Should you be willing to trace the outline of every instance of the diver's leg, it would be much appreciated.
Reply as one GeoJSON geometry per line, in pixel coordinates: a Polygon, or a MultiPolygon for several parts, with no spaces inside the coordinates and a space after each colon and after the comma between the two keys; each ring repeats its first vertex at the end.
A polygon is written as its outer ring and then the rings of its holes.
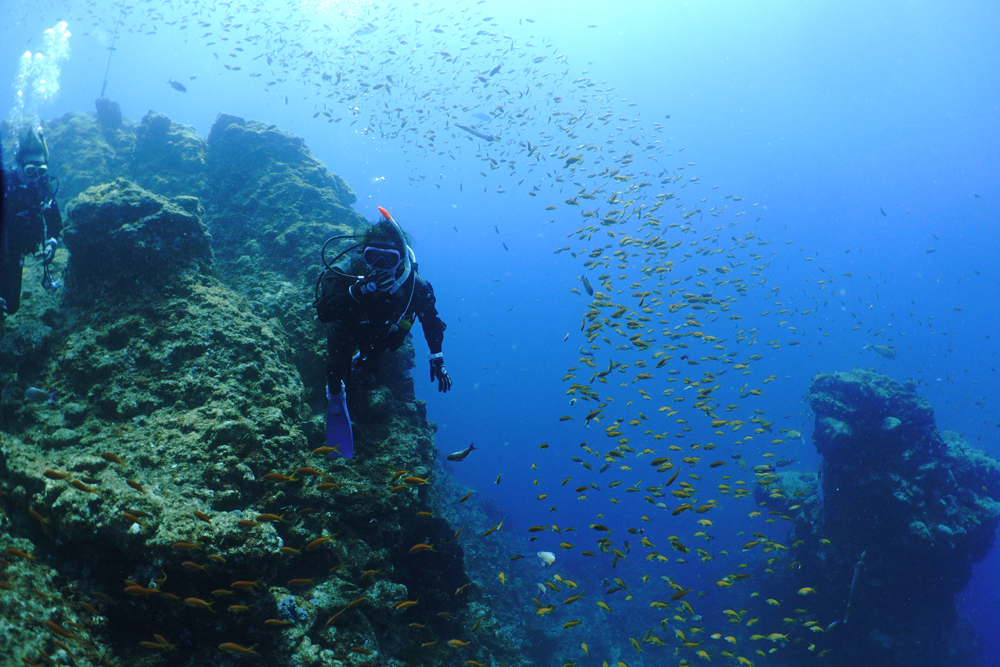
{"type": "Polygon", "coordinates": [[[335,390],[343,384],[350,384],[351,366],[351,360],[356,347],[354,340],[342,323],[335,322],[327,324],[327,345],[328,349],[327,370],[327,384],[330,389],[335,390]]]}
{"type": "Polygon", "coordinates": [[[6,315],[12,315],[18,310],[20,301],[22,284],[22,268],[19,261],[0,261],[0,298],[4,303],[4,310],[6,315]]]}
{"type": "Polygon", "coordinates": [[[341,323],[329,323],[327,332],[328,344],[327,379],[327,388],[328,406],[326,416],[326,445],[336,449],[327,458],[338,457],[353,458],[353,434],[346,402],[346,381],[349,377],[353,350],[353,341],[341,323]]]}

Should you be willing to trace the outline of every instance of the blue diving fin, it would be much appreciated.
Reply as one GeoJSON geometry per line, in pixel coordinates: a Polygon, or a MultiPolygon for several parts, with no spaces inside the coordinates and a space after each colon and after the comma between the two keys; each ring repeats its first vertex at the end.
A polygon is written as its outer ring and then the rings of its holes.
{"type": "Polygon", "coordinates": [[[331,394],[329,385],[327,386],[328,406],[326,416],[326,446],[337,448],[335,452],[329,454],[327,458],[343,457],[349,459],[353,458],[353,434],[346,402],[346,389],[342,380],[340,390],[337,394],[331,394]]]}

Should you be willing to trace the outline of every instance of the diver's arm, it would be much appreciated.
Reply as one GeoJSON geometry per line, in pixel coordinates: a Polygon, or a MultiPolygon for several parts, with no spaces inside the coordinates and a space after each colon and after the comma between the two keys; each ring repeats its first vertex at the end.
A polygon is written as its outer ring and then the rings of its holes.
{"type": "Polygon", "coordinates": [[[57,202],[53,197],[49,206],[43,210],[43,214],[46,226],[47,238],[58,238],[63,229],[63,223],[61,213],[57,202]]]}
{"type": "Polygon", "coordinates": [[[442,348],[443,336],[446,326],[438,315],[435,305],[436,301],[432,287],[428,281],[417,275],[414,290],[414,310],[419,317],[430,352],[430,382],[437,382],[439,392],[447,392],[452,388],[453,382],[444,364],[442,348]]]}
{"type": "Polygon", "coordinates": [[[417,274],[414,296],[413,295],[414,310],[419,318],[430,353],[435,355],[442,353],[443,338],[446,325],[440,318],[436,309],[436,300],[431,283],[417,274]]]}

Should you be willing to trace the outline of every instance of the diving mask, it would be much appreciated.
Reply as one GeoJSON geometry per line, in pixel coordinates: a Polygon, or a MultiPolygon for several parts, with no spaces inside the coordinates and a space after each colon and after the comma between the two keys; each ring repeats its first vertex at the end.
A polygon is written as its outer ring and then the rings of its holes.
{"type": "Polygon", "coordinates": [[[370,266],[376,269],[385,269],[394,270],[399,266],[401,259],[401,255],[396,249],[390,248],[382,248],[373,246],[365,247],[363,255],[365,262],[370,266]]]}
{"type": "Polygon", "coordinates": [[[47,166],[45,163],[37,162],[29,162],[21,165],[20,170],[22,174],[27,180],[32,181],[38,180],[47,173],[47,166]]]}

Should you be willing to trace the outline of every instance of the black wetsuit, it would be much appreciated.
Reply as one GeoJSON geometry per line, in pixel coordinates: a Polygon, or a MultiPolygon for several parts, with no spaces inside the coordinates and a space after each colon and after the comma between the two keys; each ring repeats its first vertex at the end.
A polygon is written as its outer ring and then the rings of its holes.
{"type": "Polygon", "coordinates": [[[55,197],[55,190],[49,177],[43,176],[35,182],[22,182],[17,172],[3,171],[3,203],[0,218],[0,298],[4,299],[8,316],[14,314],[19,309],[22,283],[23,256],[37,252],[48,238],[58,238],[62,230],[62,219],[55,197]]]}
{"type": "Polygon", "coordinates": [[[442,352],[443,335],[447,325],[438,317],[433,289],[430,283],[418,275],[415,264],[409,277],[393,295],[385,290],[361,296],[356,288],[353,296],[349,289],[369,268],[361,261],[351,262],[344,261],[325,273],[321,281],[322,295],[316,304],[319,321],[326,323],[329,355],[327,364],[328,380],[331,391],[338,392],[341,380],[348,382],[354,353],[359,350],[364,367],[374,370],[384,350],[396,350],[402,345],[415,319],[419,318],[431,355],[442,352]]]}

